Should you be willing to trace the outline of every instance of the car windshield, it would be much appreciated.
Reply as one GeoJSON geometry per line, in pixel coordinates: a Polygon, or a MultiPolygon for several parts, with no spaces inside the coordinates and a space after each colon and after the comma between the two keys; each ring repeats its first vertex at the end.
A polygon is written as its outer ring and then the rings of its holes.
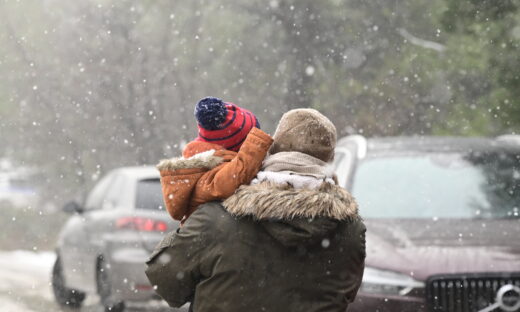
{"type": "Polygon", "coordinates": [[[520,204],[520,154],[507,152],[482,153],[473,152],[469,153],[425,153],[371,157],[361,162],[356,171],[353,186],[353,193],[359,203],[362,216],[367,218],[499,218],[518,217],[520,204]]]}
{"type": "Polygon", "coordinates": [[[136,209],[159,210],[164,210],[164,206],[160,181],[159,179],[148,179],[146,180],[140,180],[137,185],[136,196],[136,209]]]}

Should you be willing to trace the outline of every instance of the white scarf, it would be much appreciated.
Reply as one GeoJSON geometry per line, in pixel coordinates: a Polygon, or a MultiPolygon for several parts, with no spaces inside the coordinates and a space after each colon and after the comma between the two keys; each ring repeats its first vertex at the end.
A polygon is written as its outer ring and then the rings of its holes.
{"type": "Polygon", "coordinates": [[[278,184],[288,184],[297,189],[307,188],[308,189],[318,189],[322,183],[326,183],[335,184],[334,175],[333,171],[330,165],[323,161],[309,155],[298,152],[281,152],[269,156],[264,160],[262,170],[250,184],[257,184],[261,182],[268,181],[278,184]]]}

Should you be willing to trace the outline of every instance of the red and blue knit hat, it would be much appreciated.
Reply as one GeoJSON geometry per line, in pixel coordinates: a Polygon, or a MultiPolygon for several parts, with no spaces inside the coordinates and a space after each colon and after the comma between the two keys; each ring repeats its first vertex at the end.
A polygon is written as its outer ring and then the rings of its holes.
{"type": "Polygon", "coordinates": [[[258,120],[254,114],[247,110],[239,107],[232,103],[224,102],[220,99],[212,97],[206,97],[199,101],[195,108],[195,116],[198,123],[199,135],[195,140],[217,144],[228,150],[237,151],[245,140],[248,134],[253,127],[261,128],[258,120]]]}

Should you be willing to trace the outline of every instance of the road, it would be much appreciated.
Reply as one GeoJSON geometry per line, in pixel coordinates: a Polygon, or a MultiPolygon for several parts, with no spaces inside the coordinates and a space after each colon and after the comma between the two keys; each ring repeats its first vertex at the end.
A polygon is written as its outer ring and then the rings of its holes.
{"type": "MultiPolygon", "coordinates": [[[[55,303],[52,292],[50,283],[51,271],[55,258],[54,252],[36,252],[17,250],[19,251],[0,251],[0,311],[5,312],[53,312],[57,311],[70,312],[69,310],[63,310],[55,303]]],[[[148,303],[144,306],[128,308],[126,311],[131,312],[143,311],[172,312],[176,310],[165,307],[162,303],[148,303]]],[[[80,312],[102,312],[104,311],[100,304],[98,296],[88,296],[80,312]]]]}

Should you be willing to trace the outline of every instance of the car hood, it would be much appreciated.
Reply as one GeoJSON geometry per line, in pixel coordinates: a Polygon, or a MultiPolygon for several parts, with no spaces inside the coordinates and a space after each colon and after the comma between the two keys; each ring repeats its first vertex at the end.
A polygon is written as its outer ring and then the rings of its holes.
{"type": "Polygon", "coordinates": [[[438,274],[491,272],[503,272],[520,271],[520,219],[494,220],[439,220],[397,219],[372,219],[366,220],[367,230],[367,253],[366,266],[381,269],[395,271],[409,275],[418,280],[426,280],[429,276],[438,274]]]}

